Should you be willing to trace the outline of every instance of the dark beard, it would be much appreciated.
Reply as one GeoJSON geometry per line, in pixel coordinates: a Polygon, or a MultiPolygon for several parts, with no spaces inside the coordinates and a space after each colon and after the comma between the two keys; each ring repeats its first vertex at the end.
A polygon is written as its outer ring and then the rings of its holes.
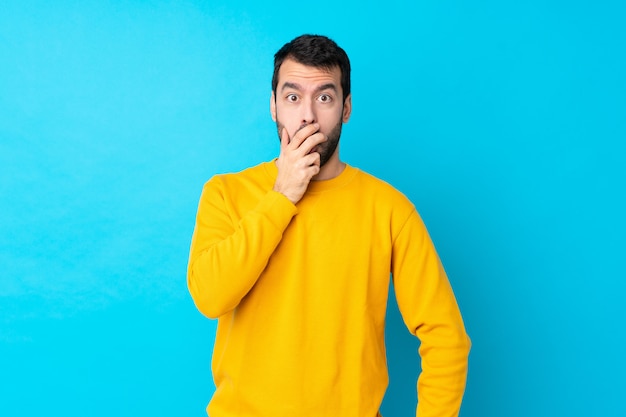
{"type": "MultiPolygon", "coordinates": [[[[320,153],[320,167],[324,166],[330,159],[336,150],[338,145],[341,134],[342,128],[342,122],[341,119],[328,135],[327,140],[321,143],[314,148],[314,151],[320,153]]],[[[281,139],[280,135],[284,127],[281,123],[277,121],[276,123],[278,132],[279,142],[281,139]]],[[[299,131],[307,125],[303,125],[297,130],[299,131]]]]}

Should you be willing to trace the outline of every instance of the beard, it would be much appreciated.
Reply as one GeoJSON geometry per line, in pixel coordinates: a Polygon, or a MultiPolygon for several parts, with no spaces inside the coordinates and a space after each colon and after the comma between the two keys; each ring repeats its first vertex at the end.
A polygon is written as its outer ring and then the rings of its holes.
{"type": "MultiPolygon", "coordinates": [[[[342,128],[342,121],[340,120],[333,128],[327,136],[327,140],[317,145],[313,148],[311,152],[318,152],[320,155],[320,167],[324,166],[330,159],[336,150],[338,145],[341,134],[342,128]]],[[[284,125],[277,120],[276,124],[278,132],[279,142],[281,138],[280,136],[284,125]]],[[[303,128],[307,126],[306,124],[300,126],[296,133],[303,128]]]]}

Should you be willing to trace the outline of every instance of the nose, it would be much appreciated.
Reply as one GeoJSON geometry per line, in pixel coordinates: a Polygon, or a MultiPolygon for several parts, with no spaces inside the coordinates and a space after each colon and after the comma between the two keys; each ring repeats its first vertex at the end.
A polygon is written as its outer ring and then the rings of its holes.
{"type": "Polygon", "coordinates": [[[316,113],[315,111],[314,104],[308,101],[309,100],[304,100],[306,101],[303,101],[302,110],[302,124],[306,125],[315,123],[317,122],[316,117],[316,113]]]}

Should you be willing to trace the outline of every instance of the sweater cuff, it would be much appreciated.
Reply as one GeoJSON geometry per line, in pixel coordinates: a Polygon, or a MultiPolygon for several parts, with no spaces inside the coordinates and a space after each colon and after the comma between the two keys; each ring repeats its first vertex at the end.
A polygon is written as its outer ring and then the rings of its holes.
{"type": "Polygon", "coordinates": [[[286,197],[277,191],[271,190],[261,200],[254,210],[265,217],[278,229],[283,230],[287,227],[291,220],[298,212],[297,207],[286,197]]]}

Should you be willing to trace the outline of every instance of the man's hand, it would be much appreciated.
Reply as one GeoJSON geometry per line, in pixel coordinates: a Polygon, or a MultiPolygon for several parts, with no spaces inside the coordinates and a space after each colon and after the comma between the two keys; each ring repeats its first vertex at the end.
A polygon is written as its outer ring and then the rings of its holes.
{"type": "Polygon", "coordinates": [[[326,135],[319,132],[319,124],[311,124],[306,126],[298,131],[291,140],[285,128],[281,130],[281,140],[280,155],[276,162],[278,173],[273,190],[281,193],[287,197],[295,205],[303,196],[312,178],[320,172],[320,154],[312,151],[314,147],[327,140],[326,135]]]}

